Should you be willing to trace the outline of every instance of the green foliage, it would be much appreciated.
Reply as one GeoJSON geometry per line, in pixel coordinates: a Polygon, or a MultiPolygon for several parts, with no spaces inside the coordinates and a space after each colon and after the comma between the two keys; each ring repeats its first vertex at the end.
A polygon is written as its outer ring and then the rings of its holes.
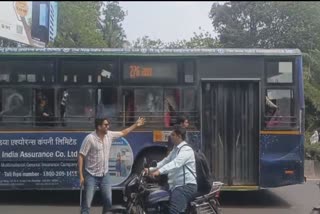
{"type": "Polygon", "coordinates": [[[120,7],[118,2],[99,2],[87,1],[85,2],[59,2],[58,27],[58,33],[54,43],[47,46],[52,47],[75,47],[79,48],[83,47],[88,48],[102,48],[106,47],[113,48],[118,48],[124,45],[126,36],[121,23],[126,15],[126,14],[120,7]],[[99,17],[102,15],[103,18],[99,17]]]}
{"type": "Polygon", "coordinates": [[[103,35],[103,39],[108,47],[111,48],[121,48],[126,41],[126,35],[121,23],[124,19],[127,14],[123,11],[118,2],[110,1],[111,2],[106,2],[106,5],[104,5],[104,8],[102,13],[105,17],[101,24],[101,30],[103,35]]]}
{"type": "Polygon", "coordinates": [[[165,46],[165,45],[160,39],[154,40],[149,38],[149,36],[144,36],[144,37],[136,39],[132,44],[133,48],[164,48],[165,46]]]}
{"type": "Polygon", "coordinates": [[[217,48],[221,47],[221,46],[217,39],[213,38],[210,34],[209,32],[203,32],[201,28],[199,28],[200,33],[199,31],[198,33],[194,32],[194,35],[188,40],[178,40],[174,42],[170,42],[166,43],[163,42],[159,39],[154,40],[149,38],[148,36],[145,36],[134,41],[133,46],[135,48],[163,48],[174,49],[201,48],[217,48]]]}
{"type": "Polygon", "coordinates": [[[306,132],[305,137],[305,159],[309,159],[316,160],[320,161],[320,143],[312,144],[310,142],[310,138],[313,133],[314,132],[306,132]]]}
{"type": "Polygon", "coordinates": [[[320,51],[316,50],[312,50],[309,54],[304,54],[303,60],[304,62],[304,92],[305,96],[306,116],[306,129],[311,131],[319,127],[320,127],[320,89],[319,85],[320,79],[320,51]]]}
{"type": "Polygon", "coordinates": [[[265,2],[251,2],[243,1],[237,2],[233,1],[222,4],[213,4],[210,12],[210,16],[213,26],[218,33],[220,41],[225,47],[244,48],[298,48],[305,51],[319,47],[320,22],[318,22],[320,13],[320,3],[316,2],[265,2]]]}
{"type": "Polygon", "coordinates": [[[89,1],[85,2],[73,1],[75,2],[70,2],[62,1],[64,2],[59,2],[58,7],[59,7],[57,36],[53,45],[51,46],[58,47],[67,47],[69,48],[74,47],[78,48],[85,47],[83,48],[105,47],[101,32],[97,29],[98,18],[99,14],[100,2],[95,2],[89,1]]]}
{"type": "Polygon", "coordinates": [[[316,50],[318,49],[314,50],[309,50],[309,52],[305,54],[303,59],[304,63],[307,68],[307,69],[303,70],[306,75],[307,80],[311,82],[313,84],[318,85],[319,82],[320,84],[320,50],[316,50]]]}
{"type": "MultiPolygon", "coordinates": [[[[186,42],[186,47],[189,48],[217,48],[221,47],[220,43],[214,38],[213,38],[209,32],[202,32],[198,33],[194,32],[194,36],[190,38],[190,40],[186,42]]],[[[198,29],[201,30],[201,28],[198,29]]]]}
{"type": "Polygon", "coordinates": [[[204,32],[199,26],[199,32],[194,32],[193,34],[195,35],[188,40],[179,40],[175,42],[171,42],[167,44],[166,45],[167,48],[218,48],[222,47],[222,46],[217,39],[212,37],[210,33],[208,31],[204,32]]]}
{"type": "Polygon", "coordinates": [[[264,18],[269,14],[265,14],[267,10],[268,2],[227,2],[224,4],[213,4],[210,12],[209,16],[212,20],[213,27],[219,34],[219,39],[222,44],[226,47],[244,47],[242,48],[259,47],[261,44],[260,32],[267,27],[263,25],[265,22],[264,18]],[[266,10],[262,10],[263,7],[266,10]]]}

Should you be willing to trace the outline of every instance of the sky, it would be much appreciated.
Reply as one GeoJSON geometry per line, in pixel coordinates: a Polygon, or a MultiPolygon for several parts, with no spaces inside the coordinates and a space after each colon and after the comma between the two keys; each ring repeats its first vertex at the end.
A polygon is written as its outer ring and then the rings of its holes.
{"type": "Polygon", "coordinates": [[[199,32],[199,28],[200,26],[203,32],[208,31],[213,35],[214,35],[213,27],[209,18],[209,12],[214,1],[182,2],[163,2],[159,1],[143,2],[135,1],[137,2],[120,1],[119,4],[125,12],[127,10],[127,15],[122,23],[122,24],[127,36],[127,40],[131,42],[146,35],[153,39],[159,39],[164,42],[168,42],[185,39],[189,39],[193,36],[193,32],[199,32]]]}

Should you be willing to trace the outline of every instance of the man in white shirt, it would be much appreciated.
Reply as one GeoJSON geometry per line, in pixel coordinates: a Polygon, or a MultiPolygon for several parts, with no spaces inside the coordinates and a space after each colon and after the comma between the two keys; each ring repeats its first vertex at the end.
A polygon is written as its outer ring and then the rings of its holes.
{"type": "Polygon", "coordinates": [[[172,141],[174,145],[173,149],[166,158],[159,162],[155,168],[150,168],[151,176],[157,176],[163,174],[168,174],[168,182],[171,195],[170,199],[169,212],[171,214],[176,214],[184,212],[186,208],[188,203],[195,195],[197,191],[196,171],[195,158],[193,149],[184,141],[185,139],[186,132],[184,128],[177,128],[172,131],[170,136],[172,141]]]}
{"type": "Polygon", "coordinates": [[[103,205],[103,214],[108,212],[112,205],[112,194],[110,178],[109,171],[109,155],[111,147],[112,141],[118,138],[126,135],[132,131],[136,128],[144,125],[145,119],[139,117],[135,124],[121,131],[116,132],[108,130],[110,124],[108,118],[98,119],[95,120],[95,131],[87,135],[83,141],[79,153],[78,162],[80,181],[80,186],[84,185],[84,197],[82,197],[81,208],[81,214],[89,214],[90,209],[92,201],[95,191],[95,185],[99,186],[102,195],[103,205]]]}

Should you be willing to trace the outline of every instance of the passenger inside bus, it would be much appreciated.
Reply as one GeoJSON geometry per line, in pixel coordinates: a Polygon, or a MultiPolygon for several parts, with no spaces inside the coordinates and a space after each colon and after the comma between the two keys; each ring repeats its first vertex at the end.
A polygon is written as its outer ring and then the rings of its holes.
{"type": "Polygon", "coordinates": [[[173,126],[175,123],[177,115],[177,105],[175,99],[172,95],[166,95],[164,101],[164,109],[165,113],[164,118],[165,127],[168,127],[166,128],[173,126]]]}
{"type": "Polygon", "coordinates": [[[36,118],[37,122],[36,125],[39,126],[45,126],[52,125],[54,124],[50,122],[54,120],[52,113],[50,113],[48,105],[48,101],[47,97],[43,96],[42,96],[40,100],[39,106],[38,106],[36,114],[36,118]]]}
{"type": "Polygon", "coordinates": [[[68,99],[69,94],[67,90],[65,88],[63,91],[62,98],[60,104],[60,119],[63,127],[64,126],[66,125],[65,123],[64,116],[65,118],[66,107],[68,99]]]}
{"type": "Polygon", "coordinates": [[[148,90],[140,89],[135,89],[134,92],[135,112],[139,112],[137,113],[145,116],[144,117],[148,118],[148,123],[149,121],[150,126],[159,126],[159,124],[162,124],[163,112],[162,91],[158,90],[153,90],[151,89],[147,91],[148,90]]]}
{"type": "Polygon", "coordinates": [[[161,110],[160,96],[159,94],[155,94],[151,92],[150,92],[147,94],[146,103],[145,107],[144,107],[143,103],[142,105],[140,105],[141,110],[145,109],[145,111],[150,112],[157,112],[161,110]]]}
{"type": "Polygon", "coordinates": [[[168,128],[174,126],[178,117],[179,105],[180,91],[176,89],[164,89],[166,90],[154,89],[153,88],[147,90],[143,89],[125,90],[123,94],[124,98],[125,106],[125,111],[123,117],[125,117],[125,122],[127,126],[131,122],[135,122],[135,114],[140,114],[147,118],[148,118],[148,126],[164,127],[168,128]]]}
{"type": "Polygon", "coordinates": [[[13,92],[8,96],[6,98],[6,102],[4,103],[4,107],[2,111],[0,112],[0,116],[9,116],[20,115],[23,113],[22,110],[24,102],[24,100],[23,96],[19,93],[15,91],[11,91],[13,92]]]}
{"type": "Polygon", "coordinates": [[[274,103],[267,95],[266,98],[266,112],[267,120],[266,127],[272,127],[278,124],[279,124],[279,115],[280,117],[279,107],[275,104],[274,103]]]}
{"type": "Polygon", "coordinates": [[[123,114],[124,119],[125,123],[125,125],[132,125],[134,122],[134,98],[133,91],[129,90],[125,90],[123,95],[125,99],[125,112],[123,114]]]}

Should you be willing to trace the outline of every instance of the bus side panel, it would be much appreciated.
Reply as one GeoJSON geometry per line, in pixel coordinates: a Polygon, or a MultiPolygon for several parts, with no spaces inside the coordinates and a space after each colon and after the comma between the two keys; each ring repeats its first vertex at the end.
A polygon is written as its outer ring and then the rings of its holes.
{"type": "Polygon", "coordinates": [[[304,169],[303,162],[304,164],[303,143],[303,135],[271,135],[265,134],[260,136],[260,187],[277,187],[287,185],[303,183],[304,179],[304,169]]]}
{"type": "MultiPolygon", "coordinates": [[[[78,152],[84,138],[88,133],[82,132],[62,132],[30,133],[0,133],[0,143],[1,147],[0,162],[0,190],[11,189],[79,189],[79,182],[77,162],[78,152]]],[[[113,142],[111,149],[109,163],[109,170],[113,185],[120,185],[130,175],[132,166],[135,158],[140,151],[145,148],[156,144],[164,146],[164,143],[153,143],[153,132],[133,132],[124,138],[120,138],[113,142]]]]}

